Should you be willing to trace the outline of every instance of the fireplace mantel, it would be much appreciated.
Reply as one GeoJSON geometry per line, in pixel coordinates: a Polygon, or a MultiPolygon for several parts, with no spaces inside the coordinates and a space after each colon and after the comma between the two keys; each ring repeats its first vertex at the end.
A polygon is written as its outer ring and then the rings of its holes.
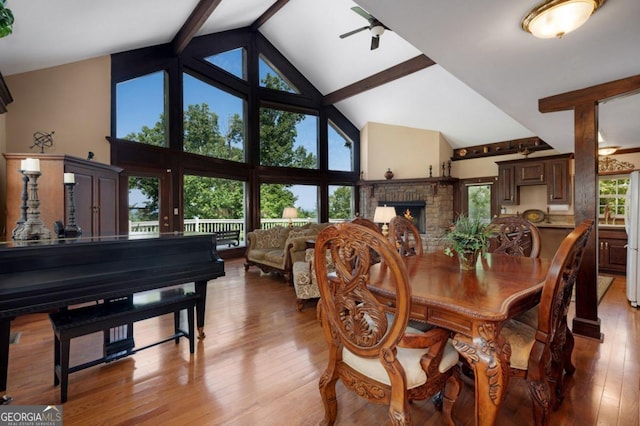
{"type": "Polygon", "coordinates": [[[442,177],[427,177],[421,178],[399,179],[371,180],[361,180],[356,184],[362,188],[368,188],[372,189],[377,185],[430,185],[435,195],[437,195],[438,185],[453,185],[459,181],[459,179],[448,176],[442,177]]]}

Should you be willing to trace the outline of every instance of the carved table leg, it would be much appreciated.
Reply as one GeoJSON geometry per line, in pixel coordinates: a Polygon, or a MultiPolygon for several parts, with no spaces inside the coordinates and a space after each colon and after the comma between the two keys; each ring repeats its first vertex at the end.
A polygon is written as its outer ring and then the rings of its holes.
{"type": "Polygon", "coordinates": [[[456,349],[468,362],[474,371],[475,389],[475,425],[492,425],[496,424],[497,415],[502,401],[506,393],[509,377],[509,363],[511,352],[511,348],[498,333],[498,325],[493,323],[474,324],[474,337],[472,338],[457,333],[453,340],[453,344],[456,349]]]}

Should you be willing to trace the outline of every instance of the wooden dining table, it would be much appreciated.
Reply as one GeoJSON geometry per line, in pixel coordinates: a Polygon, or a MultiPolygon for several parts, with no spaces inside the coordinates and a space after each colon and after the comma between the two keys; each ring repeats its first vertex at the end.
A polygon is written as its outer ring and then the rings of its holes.
{"type": "MultiPolygon", "coordinates": [[[[479,258],[474,271],[461,271],[456,256],[450,258],[441,252],[404,257],[412,292],[411,319],[441,327],[452,331],[453,345],[474,371],[475,389],[475,425],[494,425],[508,385],[511,348],[500,334],[502,323],[538,304],[550,262],[546,259],[510,256],[501,254],[484,254],[479,258]]],[[[371,266],[369,289],[392,313],[396,302],[394,290],[386,278],[390,269],[382,263],[371,266]]]]}

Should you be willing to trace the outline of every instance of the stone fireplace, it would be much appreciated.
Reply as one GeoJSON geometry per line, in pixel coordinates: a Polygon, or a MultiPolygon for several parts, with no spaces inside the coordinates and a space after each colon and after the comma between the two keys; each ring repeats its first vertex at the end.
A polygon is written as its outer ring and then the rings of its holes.
{"type": "Polygon", "coordinates": [[[378,181],[362,181],[360,185],[361,216],[370,219],[374,217],[375,207],[385,205],[395,207],[397,215],[403,215],[408,208],[414,221],[422,236],[425,251],[437,251],[442,245],[439,241],[453,220],[453,198],[454,185],[457,179],[453,178],[422,178],[420,179],[405,179],[378,181]]]}

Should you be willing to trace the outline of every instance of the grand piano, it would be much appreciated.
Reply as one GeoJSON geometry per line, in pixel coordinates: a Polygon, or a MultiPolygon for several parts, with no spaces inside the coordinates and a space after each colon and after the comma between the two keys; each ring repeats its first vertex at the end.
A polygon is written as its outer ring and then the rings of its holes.
{"type": "Polygon", "coordinates": [[[41,241],[13,241],[0,243],[0,394],[7,389],[10,330],[11,320],[20,315],[37,312],[49,311],[85,302],[114,299],[130,296],[134,293],[193,282],[200,297],[196,309],[196,319],[199,337],[204,339],[204,327],[207,281],[224,276],[224,263],[217,253],[215,236],[210,234],[167,234],[147,237],[135,237],[121,236],[51,240],[41,241]]]}

